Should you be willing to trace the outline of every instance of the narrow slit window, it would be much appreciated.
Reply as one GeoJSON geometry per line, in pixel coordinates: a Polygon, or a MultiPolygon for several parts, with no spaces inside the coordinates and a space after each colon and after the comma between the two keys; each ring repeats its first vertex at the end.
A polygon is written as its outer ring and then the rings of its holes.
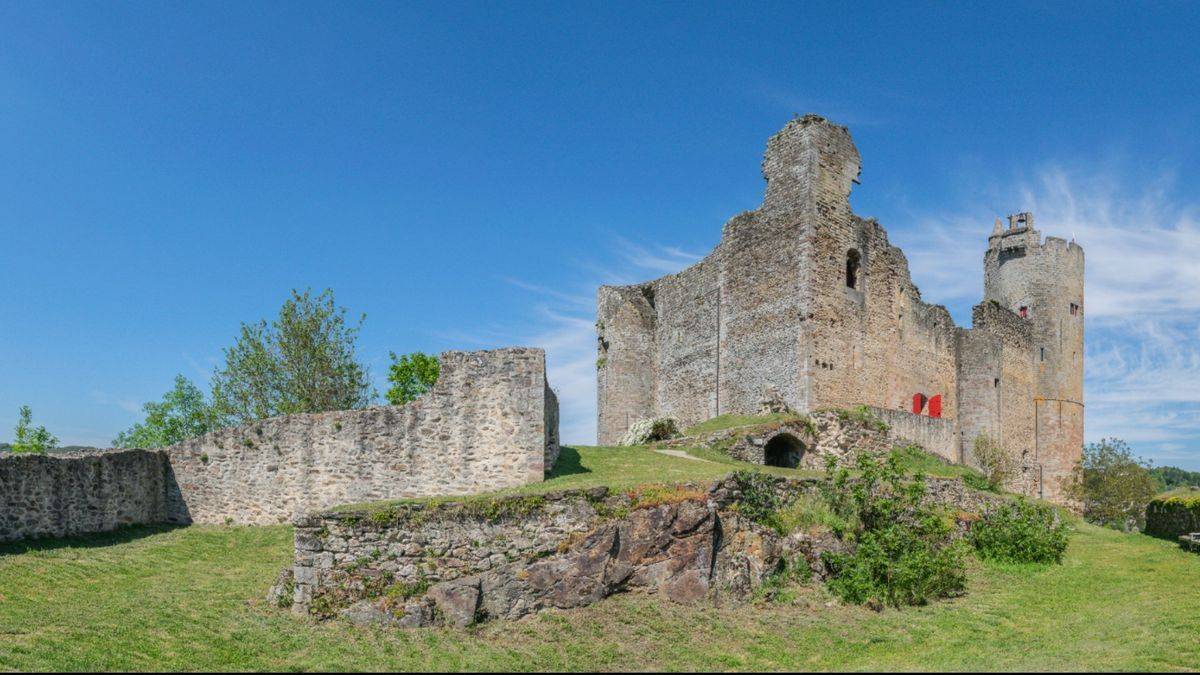
{"type": "Polygon", "coordinates": [[[854,249],[848,250],[846,261],[846,270],[845,283],[848,288],[854,289],[858,288],[861,260],[859,252],[854,249]]]}

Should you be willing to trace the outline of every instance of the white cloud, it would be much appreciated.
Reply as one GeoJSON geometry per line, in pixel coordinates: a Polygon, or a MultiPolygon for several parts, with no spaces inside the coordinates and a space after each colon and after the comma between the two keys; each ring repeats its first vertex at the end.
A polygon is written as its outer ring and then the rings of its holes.
{"type": "Polygon", "coordinates": [[[586,276],[570,289],[553,289],[523,280],[506,278],[506,282],[529,293],[537,299],[530,317],[539,328],[529,333],[515,336],[507,330],[487,330],[468,335],[455,335],[455,339],[488,346],[516,342],[544,347],[547,351],[548,377],[559,398],[561,417],[561,438],[568,443],[595,443],[597,403],[596,394],[596,363],[595,300],[597,288],[603,284],[622,284],[635,283],[678,271],[699,260],[700,256],[676,247],[642,244],[615,236],[612,248],[576,265],[577,269],[586,271],[586,276]]]}

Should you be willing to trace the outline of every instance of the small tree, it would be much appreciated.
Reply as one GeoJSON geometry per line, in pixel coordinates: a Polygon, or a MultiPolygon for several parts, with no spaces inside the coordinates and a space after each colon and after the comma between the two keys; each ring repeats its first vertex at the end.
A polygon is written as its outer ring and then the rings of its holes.
{"type": "Polygon", "coordinates": [[[144,404],[145,420],[120,433],[113,443],[114,447],[133,448],[155,448],[168,446],[203,434],[220,427],[219,417],[214,409],[205,399],[205,394],[184,376],[176,375],[174,382],[174,387],[164,395],[159,403],[152,402],[144,404]]]}
{"type": "Polygon", "coordinates": [[[213,405],[218,416],[233,423],[243,423],[279,415],[359,408],[369,405],[373,397],[367,369],[355,359],[355,342],[365,314],[355,326],[346,322],[346,310],[335,305],[332,291],[327,289],[318,296],[294,291],[272,323],[242,324],[240,336],[233,347],[225,350],[225,364],[213,376],[213,405]]]}
{"type": "Polygon", "coordinates": [[[10,448],[12,453],[28,453],[45,454],[48,450],[57,446],[59,442],[57,438],[47,431],[44,426],[32,427],[32,412],[29,406],[22,406],[19,410],[19,419],[15,431],[15,438],[10,448]]]}
{"type": "Polygon", "coordinates": [[[1017,474],[1019,463],[1017,458],[998,443],[985,434],[981,433],[973,440],[973,457],[993,488],[1000,489],[1009,483],[1017,474]]]}
{"type": "Polygon", "coordinates": [[[920,605],[937,598],[961,594],[967,581],[963,569],[964,545],[952,539],[953,526],[945,513],[927,503],[925,478],[919,474],[911,478],[905,475],[899,453],[893,451],[884,458],[860,452],[856,462],[857,477],[852,477],[848,467],[840,466],[833,457],[827,463],[823,493],[835,517],[851,525],[842,536],[853,548],[848,552],[825,552],[822,557],[832,575],[828,585],[834,593],[849,602],[880,606],[920,605]]]}
{"type": "Polygon", "coordinates": [[[1068,495],[1082,505],[1085,519],[1091,522],[1127,531],[1143,528],[1146,506],[1158,490],[1146,463],[1133,456],[1132,451],[1124,441],[1114,438],[1108,438],[1085,446],[1081,461],[1076,467],[1067,488],[1068,495]]]}
{"type": "Polygon", "coordinates": [[[428,391],[435,385],[440,373],[440,363],[437,357],[420,352],[415,352],[398,357],[394,352],[390,354],[392,362],[389,369],[388,380],[392,385],[386,393],[387,400],[394,405],[402,405],[414,400],[428,391]]]}

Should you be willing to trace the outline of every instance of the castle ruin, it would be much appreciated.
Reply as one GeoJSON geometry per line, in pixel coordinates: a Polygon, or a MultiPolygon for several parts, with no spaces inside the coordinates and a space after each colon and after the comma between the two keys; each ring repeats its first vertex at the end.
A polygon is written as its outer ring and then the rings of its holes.
{"type": "Polygon", "coordinates": [[[847,130],[813,114],[793,120],[769,140],[761,169],[767,184],[762,206],[729,219],[715,251],[682,272],[633,286],[603,286],[598,291],[598,442],[614,445],[635,420],[670,415],[686,426],[726,413],[754,414],[768,401],[779,401],[798,412],[865,405],[891,425],[896,435],[918,441],[949,460],[972,464],[974,439],[983,434],[1019,458],[1023,472],[1016,489],[1052,500],[1064,501],[1064,482],[1081,455],[1083,439],[1083,248],[1054,236],[1042,239],[1029,212],[1010,216],[1006,225],[997,220],[984,257],[984,299],[973,311],[973,328],[957,328],[945,307],[925,303],[911,279],[904,252],[889,243],[883,226],[853,214],[848,195],[860,172],[861,158],[847,130]]]}

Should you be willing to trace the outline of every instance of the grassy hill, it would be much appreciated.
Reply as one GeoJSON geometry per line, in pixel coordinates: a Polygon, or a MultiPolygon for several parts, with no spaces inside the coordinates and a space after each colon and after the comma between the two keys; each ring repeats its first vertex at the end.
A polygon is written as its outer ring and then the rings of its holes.
{"type": "MultiPolygon", "coordinates": [[[[1062,566],[1020,566],[971,563],[968,596],[924,607],[880,612],[838,605],[820,586],[798,587],[793,603],[689,608],[638,595],[619,596],[581,610],[544,614],[517,622],[494,622],[462,632],[448,629],[386,630],[357,628],[341,621],[316,624],[266,606],[263,597],[279,569],[292,559],[290,527],[137,528],[107,535],[6,546],[0,552],[0,670],[233,669],[301,670],[330,669],[420,670],[765,669],[1200,669],[1200,598],[1200,556],[1185,554],[1171,543],[1080,524],[1062,566]]],[[[631,484],[720,476],[737,464],[714,456],[703,461],[636,448],[584,448],[568,450],[556,476],[533,490],[617,482],[631,484]]]]}

